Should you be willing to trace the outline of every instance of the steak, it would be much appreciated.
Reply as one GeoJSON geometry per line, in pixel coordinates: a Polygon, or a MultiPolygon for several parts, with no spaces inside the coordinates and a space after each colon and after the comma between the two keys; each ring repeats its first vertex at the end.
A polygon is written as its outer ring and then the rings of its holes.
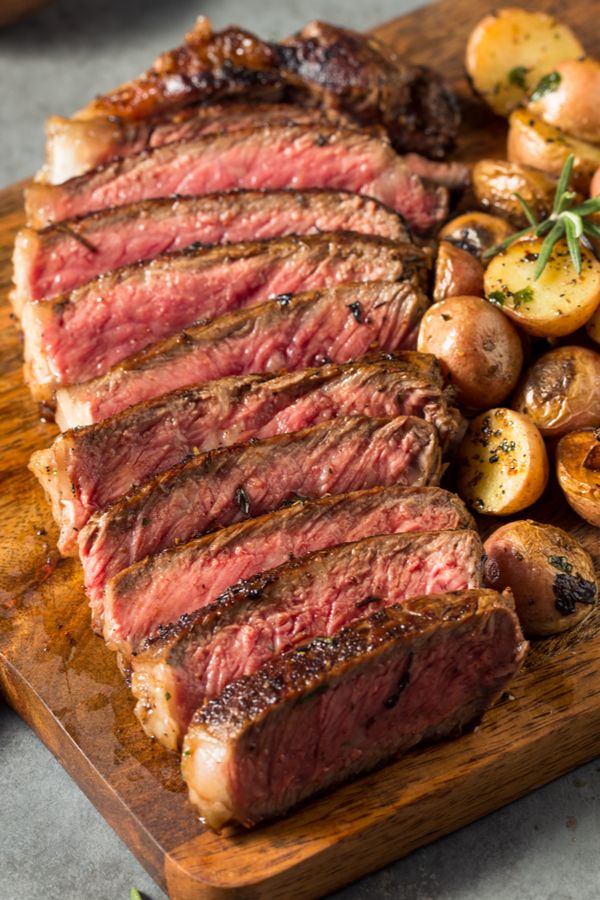
{"type": "MultiPolygon", "coordinates": [[[[422,277],[426,256],[411,244],[398,243],[372,236],[348,234],[322,234],[303,237],[289,236],[268,241],[240,243],[218,247],[191,248],[175,254],[169,254],[101,276],[66,295],[26,304],[23,311],[23,327],[26,335],[25,356],[29,379],[37,398],[45,398],[57,384],[75,383],[103,375],[108,369],[152,343],[168,337],[194,323],[202,324],[223,314],[256,305],[278,295],[335,286],[342,283],[384,280],[390,282],[422,277]]],[[[416,304],[422,307],[423,297],[416,304]]]]}
{"type": "Polygon", "coordinates": [[[69,431],[58,436],[49,448],[34,453],[29,466],[44,487],[60,529],[59,548],[67,553],[90,514],[124,495],[132,486],[182,461],[187,455],[277,434],[296,431],[340,416],[359,415],[390,417],[413,414],[434,424],[444,447],[462,436],[462,418],[447,396],[433,358],[407,351],[393,359],[351,362],[341,366],[332,365],[279,376],[257,376],[233,377],[168,394],[126,410],[115,417],[98,424],[69,431]]]}
{"type": "Polygon", "coordinates": [[[316,638],[305,646],[272,659],[255,674],[233,681],[218,698],[209,701],[197,712],[184,741],[182,769],[192,803],[208,825],[216,830],[232,822],[248,826],[279,815],[306,798],[377,766],[420,743],[455,736],[476,723],[516,673],[527,651],[511,597],[483,589],[410,599],[401,606],[391,606],[348,626],[331,639],[316,638]]]}
{"type": "Polygon", "coordinates": [[[427,186],[396,154],[388,142],[369,133],[323,125],[316,126],[274,125],[225,134],[206,135],[190,141],[170,144],[112,162],[59,185],[33,184],[26,192],[26,209],[30,225],[40,227],[92,211],[141,200],[174,195],[196,195],[242,188],[262,189],[307,188],[326,188],[349,191],[373,197],[400,213],[412,229],[427,234],[446,217],[448,206],[447,189],[427,186]]]}
{"type": "Polygon", "coordinates": [[[138,701],[135,711],[147,734],[171,749],[177,749],[196,709],[207,699],[217,698],[229,683],[258,671],[273,656],[286,652],[316,637],[331,638],[345,626],[367,614],[422,594],[480,587],[482,548],[478,535],[471,530],[377,536],[319,551],[232,586],[214,604],[180,620],[130,661],[132,690],[138,701]]]}
{"type": "Polygon", "coordinates": [[[46,124],[46,162],[37,179],[52,184],[58,184],[118,157],[130,156],[148,149],[195,138],[204,134],[220,132],[229,133],[262,124],[286,124],[307,125],[325,121],[345,127],[356,127],[349,117],[333,109],[303,107],[298,105],[278,103],[230,103],[203,106],[190,106],[164,116],[133,121],[111,118],[69,119],[58,116],[49,117],[46,124]]]}
{"type": "Polygon", "coordinates": [[[381,485],[419,486],[438,483],[440,475],[440,451],[434,428],[424,421],[410,417],[387,419],[357,417],[338,419],[290,434],[278,435],[264,440],[203,453],[151,479],[103,511],[93,515],[79,535],[79,552],[84,571],[84,579],[94,615],[101,614],[103,589],[109,578],[148,555],[212,530],[272,511],[300,497],[313,498],[381,485]]]}
{"type": "Polygon", "coordinates": [[[343,191],[242,191],[205,195],[201,197],[161,198],[104,210],[48,227],[38,232],[26,227],[19,232],[15,241],[14,270],[16,304],[20,309],[26,300],[43,298],[70,291],[101,274],[167,252],[177,251],[195,242],[214,244],[266,239],[293,234],[345,231],[379,235],[397,241],[409,241],[406,230],[397,214],[373,200],[343,191]]]}
{"type": "Polygon", "coordinates": [[[373,348],[391,351],[413,346],[418,324],[429,302],[426,296],[406,284],[373,283],[366,285],[349,285],[333,290],[282,297],[252,309],[238,311],[222,317],[207,325],[199,324],[152,346],[108,370],[105,375],[80,384],[60,388],[56,395],[56,419],[61,428],[90,424],[117,413],[129,406],[176,389],[227,376],[269,372],[281,369],[296,370],[328,361],[339,363],[361,356],[373,348]]]}
{"type": "Polygon", "coordinates": [[[377,534],[442,530],[473,527],[472,520],[459,498],[449,492],[433,487],[423,488],[380,487],[369,490],[296,503],[290,507],[238,524],[147,558],[118,574],[107,585],[104,603],[104,636],[109,646],[127,656],[140,650],[144,641],[178,619],[212,603],[234,583],[271,569],[297,557],[344,542],[352,542],[377,534]]]}

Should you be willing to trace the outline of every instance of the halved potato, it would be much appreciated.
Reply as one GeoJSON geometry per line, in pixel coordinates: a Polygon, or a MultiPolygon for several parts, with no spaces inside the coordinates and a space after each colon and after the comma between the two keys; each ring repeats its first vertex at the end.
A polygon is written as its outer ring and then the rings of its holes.
{"type": "Polygon", "coordinates": [[[508,160],[531,166],[558,177],[568,156],[572,153],[575,157],[571,182],[575,189],[587,195],[591,180],[596,170],[600,165],[600,147],[567,135],[564,131],[546,123],[538,116],[527,110],[520,109],[515,111],[510,115],[507,150],[508,160]]]}
{"type": "Polygon", "coordinates": [[[557,22],[552,16],[539,12],[531,12],[518,8],[504,8],[483,18],[471,33],[467,45],[465,65],[474,89],[490,106],[497,114],[506,115],[520,104],[544,75],[551,71],[562,61],[577,58],[584,54],[584,49],[570,28],[557,22]]]}
{"type": "Polygon", "coordinates": [[[518,193],[529,205],[538,219],[546,218],[552,209],[556,188],[557,180],[544,172],[517,163],[501,160],[481,159],[474,165],[472,175],[473,187],[478,203],[487,211],[506,217],[517,227],[526,227],[528,222],[522,207],[514,194],[518,193]]]}
{"type": "Polygon", "coordinates": [[[528,104],[528,109],[548,123],[577,138],[594,143],[600,143],[600,65],[595,59],[587,58],[567,60],[557,65],[552,73],[554,77],[549,90],[539,92],[539,97],[535,92],[528,104]]]}
{"type": "Polygon", "coordinates": [[[500,308],[529,334],[542,337],[558,337],[571,334],[586,323],[594,313],[600,302],[600,264],[591,251],[581,247],[582,272],[578,275],[571,260],[566,242],[562,240],[557,243],[539,279],[535,282],[534,273],[542,243],[542,239],[522,239],[494,257],[489,264],[484,279],[486,297],[500,308]]]}
{"type": "Polygon", "coordinates": [[[558,444],[556,452],[556,468],[558,481],[568,502],[575,512],[592,525],[600,526],[600,429],[592,431],[574,431],[562,437],[558,444]]]}
{"type": "Polygon", "coordinates": [[[469,295],[483,297],[484,268],[481,262],[470,253],[450,242],[442,240],[439,244],[435,267],[435,277],[433,293],[433,300],[439,301],[449,297],[469,295]]]}
{"type": "Polygon", "coordinates": [[[512,234],[513,230],[509,223],[500,217],[477,211],[471,211],[458,216],[445,224],[438,234],[439,238],[455,245],[480,259],[483,253],[502,242],[512,234]]]}
{"type": "Polygon", "coordinates": [[[458,455],[458,492],[463,499],[473,510],[490,515],[507,515],[524,509],[536,501],[544,491],[549,475],[548,459],[544,442],[538,430],[528,417],[509,409],[497,408],[481,414],[470,423],[458,455]]]}
{"type": "Polygon", "coordinates": [[[536,425],[544,437],[557,437],[571,430],[600,426],[600,354],[581,346],[562,346],[543,354],[527,371],[513,398],[513,408],[527,415],[536,425]]]}

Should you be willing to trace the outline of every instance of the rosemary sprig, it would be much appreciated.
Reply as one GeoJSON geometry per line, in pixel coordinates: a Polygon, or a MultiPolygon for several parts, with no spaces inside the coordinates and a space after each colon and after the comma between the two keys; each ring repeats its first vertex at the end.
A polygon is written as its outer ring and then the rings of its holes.
{"type": "Polygon", "coordinates": [[[506,249],[521,238],[526,236],[539,237],[546,235],[540,250],[534,274],[534,281],[539,279],[558,241],[565,237],[574,268],[580,274],[582,266],[581,243],[586,241],[586,236],[600,239],[600,227],[593,222],[584,221],[585,217],[600,211],[600,196],[572,205],[577,195],[568,189],[574,162],[574,155],[570,154],[565,162],[557,184],[552,211],[548,218],[538,221],[531,207],[519,193],[514,193],[529,223],[528,227],[517,232],[501,243],[489,249],[483,254],[483,258],[488,258],[506,249]]]}

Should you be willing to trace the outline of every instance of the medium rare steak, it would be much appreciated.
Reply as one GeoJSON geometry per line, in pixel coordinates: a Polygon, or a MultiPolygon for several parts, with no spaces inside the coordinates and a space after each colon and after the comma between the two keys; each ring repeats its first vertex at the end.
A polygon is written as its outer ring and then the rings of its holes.
{"type": "Polygon", "coordinates": [[[195,242],[214,244],[267,239],[286,235],[341,231],[375,234],[398,241],[410,240],[398,214],[374,200],[345,192],[315,190],[311,191],[240,191],[194,197],[161,198],[104,210],[48,227],[38,232],[26,227],[17,234],[14,257],[15,305],[20,308],[27,299],[39,299],[70,291],[101,274],[167,252],[178,251],[195,242]]]}
{"type": "Polygon", "coordinates": [[[184,742],[182,769],[192,803],[210,827],[218,829],[231,822],[250,826],[264,819],[282,815],[292,806],[318,792],[371,769],[423,741],[455,736],[476,722],[517,672],[527,650],[510,595],[500,595],[492,591],[475,590],[410,599],[402,605],[385,609],[349,626],[331,639],[315,638],[310,644],[269,661],[256,674],[239,679],[228,686],[219,697],[206,703],[196,714],[184,742]]]}
{"type": "Polygon", "coordinates": [[[480,587],[482,546],[476,531],[465,530],[378,536],[316,552],[232,586],[213,605],[182,619],[145,651],[131,658],[132,690],[138,701],[135,712],[147,733],[172,750],[178,746],[196,709],[207,699],[217,697],[231,681],[253,673],[276,654],[284,653],[319,635],[328,640],[342,628],[368,613],[422,594],[480,587]]]}
{"type": "Polygon", "coordinates": [[[30,225],[40,227],[99,209],[152,198],[179,194],[194,195],[237,189],[325,188],[347,190],[375,198],[403,215],[408,225],[417,231],[427,233],[446,217],[448,206],[447,190],[428,186],[395,153],[388,142],[369,133],[323,125],[303,126],[271,125],[228,134],[206,135],[190,141],[171,144],[115,161],[58,185],[33,184],[26,192],[26,209],[30,225]]]}
{"type": "Polygon", "coordinates": [[[120,573],[107,584],[104,603],[104,637],[109,645],[127,656],[140,650],[144,641],[181,617],[211,604],[231,585],[311,552],[345,542],[353,542],[373,535],[420,531],[432,531],[473,527],[473,523],[461,500],[455,495],[436,487],[417,488],[379,487],[374,489],[296,503],[290,507],[238,524],[147,558],[120,573]]]}
{"type": "Polygon", "coordinates": [[[249,376],[224,379],[166,395],[123,411],[118,416],[88,427],[71,430],[57,437],[50,448],[33,453],[29,466],[42,485],[52,505],[53,514],[61,530],[58,546],[66,553],[91,514],[122,496],[134,485],[182,461],[187,455],[281,433],[290,432],[341,416],[362,415],[391,418],[400,415],[415,415],[434,423],[443,447],[456,442],[462,433],[462,418],[448,397],[433,357],[408,351],[394,358],[352,362],[341,366],[332,365],[279,376],[249,376]]]}
{"type": "Polygon", "coordinates": [[[109,578],[148,555],[212,530],[272,511],[299,497],[313,498],[381,485],[418,486],[437,483],[440,476],[440,451],[434,428],[424,421],[410,417],[383,419],[358,417],[338,419],[291,434],[278,435],[264,440],[203,453],[153,478],[103,511],[94,515],[79,535],[79,552],[84,571],[84,579],[95,615],[101,612],[104,586],[109,578]]]}
{"type": "Polygon", "coordinates": [[[296,370],[330,361],[341,363],[360,356],[375,348],[392,352],[414,345],[417,326],[429,302],[426,296],[407,284],[372,283],[365,285],[347,285],[338,289],[290,296],[284,295],[263,305],[224,316],[207,325],[197,325],[155,344],[115,366],[102,376],[80,384],[59,388],[56,395],[56,420],[61,428],[90,424],[117,413],[129,406],[179,388],[227,376],[282,370],[296,370]]]}

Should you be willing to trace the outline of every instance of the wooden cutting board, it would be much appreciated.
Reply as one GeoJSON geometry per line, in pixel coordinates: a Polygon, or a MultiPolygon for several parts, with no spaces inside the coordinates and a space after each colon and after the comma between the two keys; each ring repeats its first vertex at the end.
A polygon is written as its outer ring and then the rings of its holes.
{"type": "MultiPolygon", "coordinates": [[[[42,421],[21,380],[21,339],[9,313],[10,259],[14,234],[23,221],[21,184],[0,192],[0,631],[0,685],[10,703],[35,730],[152,875],[175,900],[228,897],[299,898],[320,896],[492,811],[600,753],[600,609],[573,633],[536,643],[508,696],[486,715],[478,730],[457,740],[413,752],[404,759],[321,798],[281,821],[229,839],[205,831],[192,814],[179,774],[177,757],[149,743],[134,719],[132,700],[120,677],[113,656],[91,632],[79,568],[73,560],[60,560],[55,549],[56,531],[39,487],[25,467],[31,451],[48,444],[56,430],[42,421]]],[[[468,30],[490,6],[480,0],[446,0],[380,27],[377,33],[415,62],[433,63],[455,81],[465,99],[465,122],[458,155],[468,159],[486,154],[503,155],[506,126],[469,97],[462,75],[462,59],[468,30]]],[[[555,490],[528,515],[567,528],[579,537],[600,565],[600,533],[571,514],[555,490]]],[[[567,8],[541,0],[523,5],[555,12],[578,30],[590,52],[600,54],[600,29],[588,0],[571,0],[567,8]]],[[[483,522],[484,534],[498,523],[483,522]]]]}

